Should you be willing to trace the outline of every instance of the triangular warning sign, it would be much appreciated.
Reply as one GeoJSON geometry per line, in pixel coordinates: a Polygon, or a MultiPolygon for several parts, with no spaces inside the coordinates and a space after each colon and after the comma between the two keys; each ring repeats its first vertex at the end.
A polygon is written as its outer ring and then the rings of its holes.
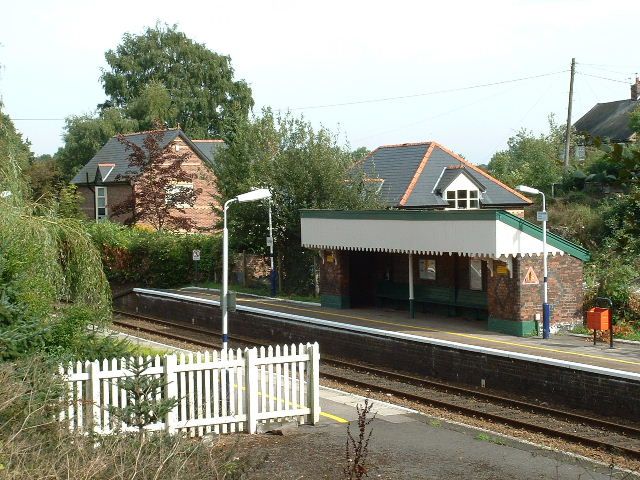
{"type": "Polygon", "coordinates": [[[538,277],[536,275],[534,271],[533,267],[530,266],[528,269],[523,281],[523,285],[538,285],[539,283],[538,277]]]}

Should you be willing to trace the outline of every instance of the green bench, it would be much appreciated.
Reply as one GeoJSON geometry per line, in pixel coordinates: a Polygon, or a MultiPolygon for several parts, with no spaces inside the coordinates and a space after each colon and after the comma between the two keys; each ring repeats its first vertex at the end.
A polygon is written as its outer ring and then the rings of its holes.
{"type": "MultiPolygon", "coordinates": [[[[457,314],[456,307],[464,308],[474,310],[476,318],[480,318],[482,312],[486,312],[488,304],[486,292],[463,289],[456,289],[438,286],[414,285],[414,303],[442,305],[447,306],[447,315],[454,316],[457,314]]],[[[395,307],[400,303],[405,306],[408,304],[409,290],[408,283],[396,283],[388,281],[379,281],[376,287],[376,297],[378,306],[384,306],[386,302],[391,301],[395,307]]]]}

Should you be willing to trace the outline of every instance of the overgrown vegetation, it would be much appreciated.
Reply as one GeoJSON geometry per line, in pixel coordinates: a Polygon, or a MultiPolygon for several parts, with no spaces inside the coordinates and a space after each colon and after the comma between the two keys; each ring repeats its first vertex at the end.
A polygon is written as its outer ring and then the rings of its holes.
{"type": "Polygon", "coordinates": [[[345,452],[345,465],[343,469],[343,478],[346,480],[359,480],[367,476],[367,462],[369,451],[369,443],[373,433],[373,429],[369,426],[376,419],[376,414],[370,415],[373,405],[367,397],[363,405],[360,404],[356,405],[358,434],[356,438],[352,433],[350,423],[347,427],[347,438],[345,452]]]}
{"type": "Polygon", "coordinates": [[[231,480],[245,478],[255,465],[246,458],[237,458],[233,448],[219,448],[203,441],[177,435],[171,436],[159,433],[142,436],[135,434],[102,436],[98,437],[75,434],[56,420],[59,409],[65,407],[61,400],[62,382],[55,374],[55,365],[46,357],[34,357],[13,363],[0,363],[0,477],[12,480],[28,480],[36,478],[91,480],[108,479],[175,479],[206,478],[231,480]]]}
{"type": "Polygon", "coordinates": [[[220,278],[221,264],[221,239],[219,235],[185,234],[164,231],[160,232],[138,227],[132,228],[109,222],[100,222],[87,224],[88,232],[100,253],[107,277],[111,282],[121,284],[134,284],[158,287],[178,286],[195,282],[195,268],[191,253],[195,249],[201,250],[201,259],[199,267],[198,280],[202,281],[220,278]]]}

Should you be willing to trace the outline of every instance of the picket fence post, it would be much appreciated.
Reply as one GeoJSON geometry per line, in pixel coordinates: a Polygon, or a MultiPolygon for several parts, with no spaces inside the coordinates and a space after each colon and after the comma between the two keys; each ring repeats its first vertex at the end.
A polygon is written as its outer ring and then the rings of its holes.
{"type": "MultiPolygon", "coordinates": [[[[100,433],[101,427],[100,416],[101,418],[100,395],[100,381],[99,379],[100,365],[97,360],[92,362],[88,362],[87,368],[88,376],[88,396],[91,401],[91,407],[92,411],[91,420],[91,426],[94,433],[100,433]]],[[[82,414],[82,408],[80,408],[80,414],[82,414]]]]}
{"type": "Polygon", "coordinates": [[[255,347],[250,349],[246,348],[244,352],[245,362],[244,368],[245,372],[245,401],[246,423],[246,432],[250,434],[256,433],[257,429],[258,399],[258,369],[256,364],[257,360],[257,350],[255,347]]]}
{"type": "Polygon", "coordinates": [[[312,425],[318,424],[320,420],[319,381],[319,364],[320,356],[318,343],[314,342],[313,344],[307,344],[307,351],[309,356],[307,390],[308,388],[307,399],[309,403],[310,412],[309,417],[312,425]]]}
{"type": "MultiPolygon", "coordinates": [[[[163,372],[165,384],[165,399],[177,398],[177,375],[176,371],[177,363],[177,358],[176,354],[165,355],[165,358],[163,372]]],[[[165,419],[165,431],[169,434],[174,434],[177,421],[177,411],[179,402],[177,402],[167,413],[165,419]]]]}

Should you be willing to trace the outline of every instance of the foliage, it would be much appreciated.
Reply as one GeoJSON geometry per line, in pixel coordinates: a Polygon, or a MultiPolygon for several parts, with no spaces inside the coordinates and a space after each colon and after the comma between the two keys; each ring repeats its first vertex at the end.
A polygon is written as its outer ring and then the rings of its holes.
{"type": "MultiPolygon", "coordinates": [[[[20,137],[15,137],[2,145],[8,148],[0,152],[0,191],[10,191],[11,195],[0,198],[0,313],[0,358],[11,358],[41,350],[58,352],[72,348],[69,344],[56,345],[56,330],[68,322],[77,323],[79,310],[83,311],[84,326],[78,330],[83,331],[89,322],[98,324],[107,320],[110,313],[110,297],[108,284],[102,270],[99,254],[79,219],[59,218],[56,205],[41,205],[30,200],[30,191],[22,169],[25,145],[20,143],[20,137]]],[[[3,128],[3,135],[12,134],[11,128],[3,128]]]]}
{"type": "Polygon", "coordinates": [[[138,122],[127,117],[121,109],[115,108],[105,108],[97,116],[88,114],[68,117],[65,122],[65,131],[63,135],[64,147],[60,148],[54,157],[63,173],[66,180],[70,180],[106,143],[110,138],[117,134],[129,133],[138,130],[138,122]]]}
{"type": "MultiPolygon", "coordinates": [[[[366,189],[361,173],[354,169],[355,162],[350,152],[339,144],[336,135],[323,128],[316,131],[303,118],[296,118],[289,114],[277,115],[265,108],[260,116],[239,124],[234,138],[220,154],[214,167],[220,203],[255,188],[266,187],[272,191],[273,230],[274,242],[281,278],[286,291],[303,293],[312,289],[313,254],[300,248],[300,208],[364,209],[377,207],[376,194],[366,189]]],[[[248,202],[231,206],[228,216],[231,248],[266,254],[265,238],[268,233],[267,202],[248,202]]]]}
{"type": "Polygon", "coordinates": [[[73,218],[85,218],[81,211],[80,206],[82,200],[80,195],[77,190],[77,186],[73,184],[68,184],[61,188],[58,194],[58,214],[60,217],[73,218]]]}
{"type": "Polygon", "coordinates": [[[34,159],[25,170],[32,193],[32,198],[37,201],[44,199],[50,199],[55,197],[63,180],[63,174],[59,167],[58,163],[49,155],[43,155],[34,159]]]}
{"type": "Polygon", "coordinates": [[[25,480],[37,478],[87,480],[138,479],[143,480],[200,478],[234,480],[245,478],[259,465],[252,457],[240,457],[234,448],[224,448],[180,435],[169,436],[162,433],[140,437],[136,435],[116,435],[97,437],[73,433],[63,424],[56,422],[57,414],[64,405],[62,401],[63,382],[55,373],[55,365],[43,356],[13,363],[0,363],[0,477],[15,480],[25,480]]]}
{"type": "Polygon", "coordinates": [[[630,114],[629,125],[630,127],[635,133],[640,134],[640,107],[638,107],[630,114]]]}
{"type": "Polygon", "coordinates": [[[550,193],[552,183],[559,183],[562,177],[562,162],[559,155],[563,144],[563,129],[555,124],[553,117],[549,118],[549,133],[535,136],[532,132],[522,129],[507,141],[508,148],[493,155],[488,165],[489,173],[505,183],[512,186],[522,184],[531,186],[550,193]]]}
{"type": "Polygon", "coordinates": [[[131,371],[131,376],[119,379],[116,385],[126,392],[127,400],[127,405],[123,407],[110,406],[109,413],[127,425],[138,429],[139,436],[144,436],[144,427],[161,421],[177,404],[178,400],[174,398],[161,398],[162,391],[167,385],[164,378],[146,374],[146,370],[153,365],[153,360],[149,356],[147,359],[135,358],[127,362],[126,368],[131,371]]]}
{"type": "Polygon", "coordinates": [[[112,206],[112,216],[127,215],[126,224],[147,223],[160,231],[166,228],[189,231],[195,226],[193,220],[185,214],[185,206],[192,207],[202,189],[182,188],[177,184],[193,181],[195,174],[190,174],[183,169],[182,165],[188,158],[190,154],[186,149],[180,152],[172,148],[170,144],[163,146],[162,140],[166,130],[154,130],[146,134],[141,147],[120,134],[117,140],[125,146],[125,152],[131,152],[128,158],[131,169],[125,177],[134,187],[130,196],[122,202],[112,206]]]}
{"type": "Polygon", "coordinates": [[[345,456],[346,464],[343,470],[343,478],[346,480],[358,480],[367,476],[367,470],[366,463],[369,451],[368,450],[369,442],[373,432],[371,427],[367,435],[367,428],[376,418],[376,413],[369,417],[373,405],[367,397],[363,405],[356,405],[358,428],[358,438],[354,437],[350,430],[351,425],[347,425],[347,432],[346,451],[345,456]]]}
{"type": "Polygon", "coordinates": [[[125,34],[116,49],[107,51],[105,56],[108,66],[101,78],[108,99],[105,105],[124,108],[140,122],[142,128],[149,128],[151,122],[161,115],[161,120],[171,126],[178,124],[191,138],[205,138],[215,135],[225,135],[232,132],[236,119],[245,119],[253,105],[250,87],[242,80],[235,80],[230,58],[216,53],[190,39],[175,26],[157,24],[140,35],[125,34]]]}
{"type": "Polygon", "coordinates": [[[199,267],[200,277],[208,280],[220,277],[221,241],[220,236],[150,231],[135,227],[131,228],[109,222],[101,222],[88,224],[88,229],[95,245],[100,251],[106,275],[111,282],[123,284],[133,283],[156,287],[166,287],[184,285],[192,282],[195,278],[194,263],[192,259],[192,250],[197,249],[201,251],[201,259],[199,267]]]}

